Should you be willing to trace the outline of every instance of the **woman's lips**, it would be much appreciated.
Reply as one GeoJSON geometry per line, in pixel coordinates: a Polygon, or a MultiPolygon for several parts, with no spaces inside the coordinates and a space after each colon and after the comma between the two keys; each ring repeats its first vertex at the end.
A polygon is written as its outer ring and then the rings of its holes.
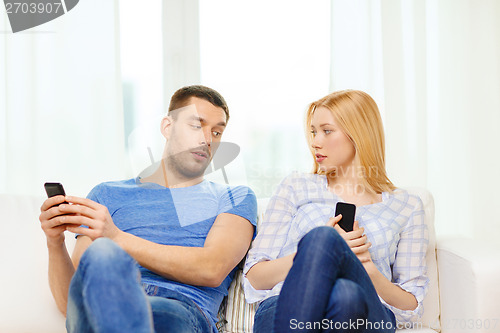
{"type": "Polygon", "coordinates": [[[328,157],[318,154],[316,154],[316,159],[317,163],[321,163],[323,160],[327,158],[328,157]]]}

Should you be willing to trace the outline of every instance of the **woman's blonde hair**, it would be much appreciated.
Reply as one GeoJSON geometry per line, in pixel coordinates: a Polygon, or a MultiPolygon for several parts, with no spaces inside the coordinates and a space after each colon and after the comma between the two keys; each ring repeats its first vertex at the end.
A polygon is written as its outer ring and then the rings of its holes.
{"type": "MultiPolygon", "coordinates": [[[[313,156],[314,162],[313,174],[326,174],[324,170],[320,170],[319,165],[316,161],[314,149],[312,147],[313,136],[311,132],[311,123],[315,110],[319,107],[324,107],[330,110],[336,122],[347,136],[352,142],[356,151],[355,160],[359,169],[355,172],[361,172],[367,190],[374,193],[391,192],[396,188],[387,176],[385,166],[385,143],[383,127],[381,117],[377,106],[374,100],[365,92],[354,90],[345,90],[332,93],[310,104],[306,117],[306,130],[309,147],[313,156]]],[[[327,173],[328,177],[336,177],[336,169],[327,173]]]]}

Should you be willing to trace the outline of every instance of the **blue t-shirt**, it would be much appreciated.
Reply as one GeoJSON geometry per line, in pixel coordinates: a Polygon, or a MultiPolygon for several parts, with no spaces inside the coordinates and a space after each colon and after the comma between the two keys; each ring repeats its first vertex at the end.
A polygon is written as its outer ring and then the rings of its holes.
{"type": "MultiPolygon", "coordinates": [[[[107,207],[115,225],[122,230],[141,238],[160,244],[193,247],[203,247],[206,238],[217,216],[222,213],[228,213],[240,216],[246,219],[255,227],[257,216],[257,206],[255,194],[251,189],[245,186],[232,187],[215,183],[205,180],[196,185],[182,188],[168,188],[152,183],[141,183],[139,178],[122,181],[106,182],[98,185],[89,193],[88,198],[107,207]]],[[[217,319],[217,312],[235,274],[235,269],[227,276],[219,287],[214,288],[189,285],[169,280],[141,266],[142,282],[179,292],[193,300],[212,320],[214,325],[217,319]]]]}

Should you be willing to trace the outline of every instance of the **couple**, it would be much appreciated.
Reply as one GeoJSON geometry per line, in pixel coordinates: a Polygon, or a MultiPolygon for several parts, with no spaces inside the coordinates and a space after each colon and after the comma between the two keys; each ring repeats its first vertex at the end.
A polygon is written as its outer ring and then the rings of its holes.
{"type": "Polygon", "coordinates": [[[254,237],[254,242],[246,258],[244,285],[247,302],[260,302],[255,318],[254,332],[325,331],[363,332],[373,330],[369,323],[389,323],[384,332],[395,332],[396,319],[403,321],[415,320],[422,312],[422,303],[427,287],[425,254],[428,238],[420,199],[396,188],[387,178],[385,170],[383,129],[376,103],[366,94],[359,91],[344,91],[331,94],[311,104],[307,114],[308,139],[314,159],[314,172],[310,174],[294,174],[284,179],[271,199],[258,233],[255,238],[257,211],[255,194],[249,188],[242,186],[230,187],[203,180],[203,175],[216,149],[229,118],[228,108],[222,96],[212,89],[202,86],[189,86],[180,89],[172,96],[168,114],[161,122],[161,131],[166,140],[161,164],[153,174],[144,178],[102,183],[94,188],[86,198],[56,196],[46,200],[41,207],[40,222],[47,239],[50,287],[59,309],[67,315],[67,332],[216,332],[217,312],[233,278],[238,264],[245,256],[254,237]],[[341,215],[333,219],[335,203],[346,200],[359,206],[353,232],[344,232],[338,225],[341,215]],[[63,234],[66,230],[77,234],[77,242],[71,258],[66,249],[63,234]],[[362,325],[345,327],[344,323],[360,320],[362,325]]]}

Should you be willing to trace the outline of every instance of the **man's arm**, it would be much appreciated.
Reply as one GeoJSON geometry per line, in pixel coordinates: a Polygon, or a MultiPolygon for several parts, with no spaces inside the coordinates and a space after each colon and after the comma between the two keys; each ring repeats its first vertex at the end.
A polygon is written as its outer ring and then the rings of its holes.
{"type": "Polygon", "coordinates": [[[186,284],[211,287],[218,287],[226,277],[242,259],[245,255],[249,248],[254,230],[249,221],[237,215],[223,213],[218,216],[207,237],[203,247],[187,247],[162,245],[151,242],[127,233],[123,232],[113,239],[115,241],[144,267],[171,280],[179,281],[186,284]]]}
{"type": "MultiPolygon", "coordinates": [[[[219,215],[210,230],[203,247],[188,247],[163,245],[151,242],[122,231],[115,226],[106,207],[88,199],[67,196],[65,201],[73,203],[72,205],[64,204],[59,207],[62,212],[75,214],[55,217],[63,223],[70,223],[76,225],[85,225],[90,228],[76,227],[66,227],[69,231],[81,234],[78,238],[82,245],[100,237],[108,237],[117,243],[144,267],[169,279],[192,285],[217,287],[245,255],[249,247],[254,230],[252,224],[244,218],[233,214],[225,213],[219,215]]],[[[86,246],[75,248],[73,262],[77,265],[86,246]]]]}
{"type": "Polygon", "coordinates": [[[41,213],[39,217],[40,222],[47,239],[47,245],[49,257],[49,282],[50,288],[59,310],[64,314],[66,313],[67,296],[71,279],[75,271],[66,247],[64,233],[66,229],[67,225],[60,223],[57,217],[61,212],[56,205],[61,203],[65,200],[63,196],[57,196],[47,199],[41,206],[41,213]]]}

